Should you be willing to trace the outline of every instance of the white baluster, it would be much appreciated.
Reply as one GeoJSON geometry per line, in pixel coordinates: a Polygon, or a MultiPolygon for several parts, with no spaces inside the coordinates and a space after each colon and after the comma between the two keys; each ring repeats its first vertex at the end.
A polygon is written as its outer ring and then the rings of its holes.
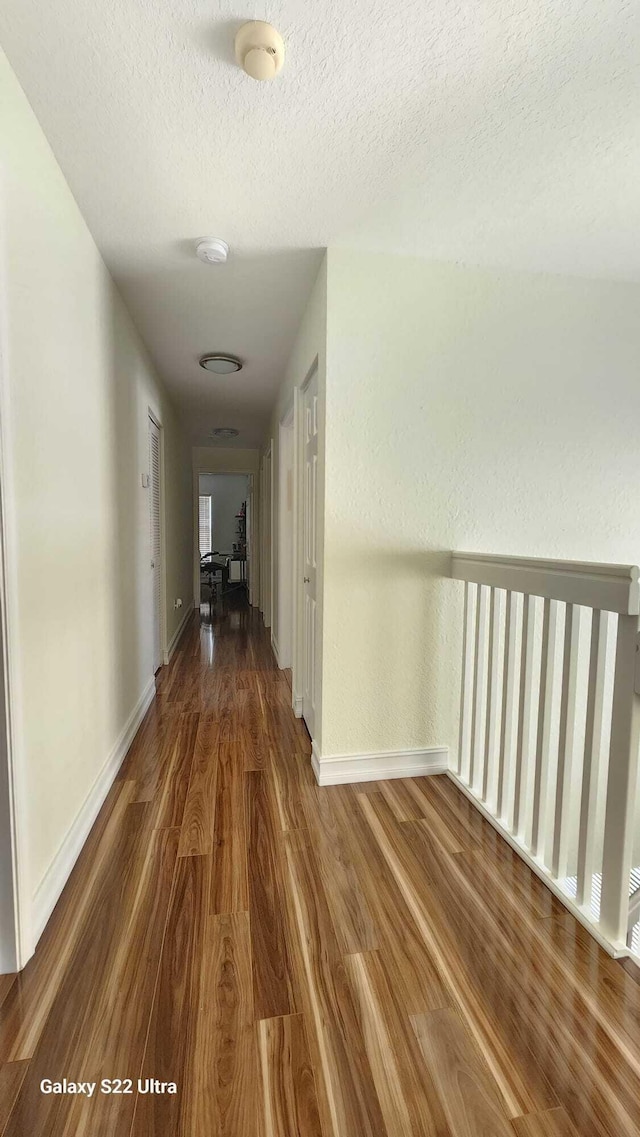
{"type": "Polygon", "coordinates": [[[469,783],[476,793],[481,793],[483,780],[484,751],[486,727],[486,705],[487,673],[489,589],[484,586],[479,586],[476,610],[474,693],[471,737],[471,757],[469,783]]]}
{"type": "Polygon", "coordinates": [[[485,747],[485,760],[482,796],[493,813],[497,809],[499,768],[500,735],[502,712],[502,682],[504,670],[504,641],[505,595],[503,590],[491,588],[489,655],[488,663],[487,724],[485,747]]]}
{"type": "Polygon", "coordinates": [[[576,902],[589,909],[591,904],[593,875],[596,870],[594,859],[596,848],[595,824],[597,813],[597,799],[603,740],[604,716],[604,700],[606,683],[608,614],[594,609],[592,613],[592,621],[584,752],[578,845],[576,902]]]}
{"type": "Polygon", "coordinates": [[[568,874],[568,866],[570,842],[570,813],[572,802],[572,781],[576,756],[576,717],[578,660],[580,643],[580,620],[578,607],[571,604],[567,606],[565,628],[558,756],[553,823],[553,836],[551,866],[553,876],[557,879],[564,879],[568,874]]]}
{"type": "Polygon", "coordinates": [[[501,734],[498,815],[506,820],[508,827],[512,824],[513,810],[513,798],[515,783],[515,764],[518,722],[518,700],[520,668],[521,621],[519,617],[522,598],[520,594],[509,592],[507,596],[507,617],[505,633],[505,658],[501,734]]]}
{"type": "Polygon", "coordinates": [[[524,836],[528,813],[531,807],[531,785],[534,768],[534,743],[533,736],[534,712],[537,705],[538,689],[536,677],[535,638],[536,597],[525,596],[523,610],[518,735],[516,757],[512,827],[514,833],[524,836]]]}
{"type": "Polygon", "coordinates": [[[543,854],[548,831],[549,814],[550,780],[556,769],[556,762],[551,762],[552,730],[554,716],[557,673],[557,640],[560,615],[560,603],[546,598],[544,602],[542,640],[540,690],[535,767],[532,790],[532,807],[530,817],[530,827],[525,832],[525,844],[534,856],[539,857],[543,854]]]}
{"type": "Polygon", "coordinates": [[[474,652],[475,642],[474,635],[477,594],[478,588],[474,583],[466,582],[465,589],[463,646],[460,729],[460,737],[457,772],[465,781],[469,781],[471,755],[471,726],[473,703],[474,652]]]}

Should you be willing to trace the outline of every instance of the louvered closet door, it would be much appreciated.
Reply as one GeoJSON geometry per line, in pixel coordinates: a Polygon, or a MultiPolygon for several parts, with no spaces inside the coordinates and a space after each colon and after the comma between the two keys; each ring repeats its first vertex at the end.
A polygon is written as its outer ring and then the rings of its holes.
{"type": "Polygon", "coordinates": [[[153,420],[149,418],[149,459],[150,481],[149,492],[150,508],[152,596],[153,644],[153,663],[154,673],[162,666],[161,621],[162,587],[161,538],[160,433],[159,428],[153,420]]]}

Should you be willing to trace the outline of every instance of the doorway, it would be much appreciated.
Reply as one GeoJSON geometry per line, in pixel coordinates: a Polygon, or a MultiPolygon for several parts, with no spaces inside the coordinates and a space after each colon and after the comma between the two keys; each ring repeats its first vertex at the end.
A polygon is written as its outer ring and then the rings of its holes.
{"type": "Polygon", "coordinates": [[[225,473],[202,473],[198,473],[198,509],[197,554],[199,570],[198,603],[210,605],[234,592],[246,594],[251,568],[250,498],[252,489],[250,475],[225,473]]]}

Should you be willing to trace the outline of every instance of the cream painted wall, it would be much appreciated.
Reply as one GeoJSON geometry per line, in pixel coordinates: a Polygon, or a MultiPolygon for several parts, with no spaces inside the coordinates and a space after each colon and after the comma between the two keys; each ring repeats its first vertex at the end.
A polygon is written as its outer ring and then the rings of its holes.
{"type": "MultiPolygon", "coordinates": [[[[274,551],[273,626],[277,628],[278,614],[278,583],[279,575],[277,534],[279,525],[279,484],[280,466],[279,443],[279,424],[293,406],[295,393],[301,391],[317,360],[318,375],[319,415],[318,478],[319,493],[318,518],[322,518],[324,511],[325,390],[327,379],[327,262],[324,258],[307,305],[274,407],[266,445],[272,442],[272,465],[274,484],[274,551]]],[[[319,568],[317,580],[318,629],[317,646],[317,674],[321,675],[322,662],[323,534],[320,525],[319,542],[319,568]]],[[[301,665],[299,635],[301,620],[301,590],[298,589],[294,641],[293,674],[293,698],[301,700],[301,665]]],[[[298,539],[301,535],[301,504],[299,487],[295,487],[294,508],[296,515],[298,539]]],[[[316,733],[318,746],[321,741],[321,716],[319,712],[316,733]]],[[[297,460],[299,439],[294,437],[294,460],[297,460]]],[[[321,706],[321,690],[316,705],[321,706]]]]}
{"type": "Polygon", "coordinates": [[[194,472],[197,474],[201,472],[218,473],[252,473],[257,475],[259,468],[259,450],[251,449],[212,447],[194,447],[192,451],[194,472]]]}
{"type": "Polygon", "coordinates": [[[322,755],[457,745],[462,587],[444,578],[448,549],[640,563],[640,445],[640,286],[432,265],[421,260],[330,250],[328,260],[324,609],[322,755]]]}
{"type": "Polygon", "coordinates": [[[4,379],[10,441],[11,508],[15,521],[15,663],[19,689],[17,740],[26,776],[27,832],[30,889],[35,894],[152,677],[150,535],[148,492],[142,488],[141,474],[148,471],[147,419],[149,406],[163,423],[166,502],[166,632],[170,640],[183,613],[174,611],[173,599],[191,597],[191,459],[180,425],[43,134],[7,62],[0,53],[0,198],[2,239],[2,313],[6,351],[4,379]]]}

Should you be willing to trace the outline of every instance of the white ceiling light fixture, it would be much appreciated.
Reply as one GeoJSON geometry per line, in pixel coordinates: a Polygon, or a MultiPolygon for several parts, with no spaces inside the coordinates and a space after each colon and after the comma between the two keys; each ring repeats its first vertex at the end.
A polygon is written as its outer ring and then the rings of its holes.
{"type": "Polygon", "coordinates": [[[196,243],[196,253],[199,259],[207,264],[223,264],[227,262],[229,251],[229,246],[225,241],[219,238],[211,237],[203,237],[196,243]]]}
{"type": "Polygon", "coordinates": [[[240,28],[235,39],[235,52],[237,62],[249,76],[258,81],[271,80],[280,72],[284,61],[284,44],[281,36],[273,26],[263,21],[251,21],[240,28]]]}
{"type": "Polygon", "coordinates": [[[227,439],[239,436],[239,432],[236,428],[226,427],[220,427],[212,430],[212,436],[216,438],[227,439]]]}
{"type": "Polygon", "coordinates": [[[218,374],[231,374],[242,370],[243,364],[239,358],[231,355],[220,353],[210,353],[202,356],[199,361],[199,365],[203,368],[211,372],[218,374]]]}

